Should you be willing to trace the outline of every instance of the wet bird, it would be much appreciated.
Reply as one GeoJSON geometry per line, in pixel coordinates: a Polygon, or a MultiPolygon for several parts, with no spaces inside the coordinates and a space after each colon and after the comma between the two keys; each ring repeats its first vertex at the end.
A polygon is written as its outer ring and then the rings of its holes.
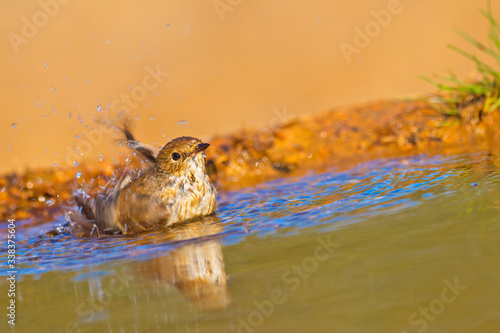
{"type": "Polygon", "coordinates": [[[196,138],[190,137],[179,137],[169,142],[161,149],[140,143],[132,135],[126,127],[123,131],[127,139],[128,145],[148,161],[150,168],[139,173],[129,173],[122,176],[115,186],[108,188],[93,200],[81,193],[74,196],[79,209],[68,212],[65,216],[73,228],[73,233],[88,235],[137,233],[207,215],[213,214],[216,208],[216,190],[209,178],[205,167],[206,160],[205,151],[210,145],[196,138]]]}

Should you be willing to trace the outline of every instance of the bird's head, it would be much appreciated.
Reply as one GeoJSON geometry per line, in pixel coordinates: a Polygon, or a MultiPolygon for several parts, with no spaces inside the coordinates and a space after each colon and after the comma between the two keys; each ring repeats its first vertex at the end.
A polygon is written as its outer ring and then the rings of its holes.
{"type": "Polygon", "coordinates": [[[160,151],[157,158],[156,167],[159,171],[168,173],[173,175],[180,176],[190,172],[205,171],[205,150],[209,145],[196,138],[190,137],[179,137],[166,144],[160,151]]]}

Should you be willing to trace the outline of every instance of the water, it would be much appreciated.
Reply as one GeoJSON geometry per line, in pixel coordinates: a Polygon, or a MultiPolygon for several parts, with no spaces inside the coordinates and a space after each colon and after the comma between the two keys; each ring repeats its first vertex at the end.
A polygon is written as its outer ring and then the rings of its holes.
{"type": "MultiPolygon", "coordinates": [[[[446,157],[436,156],[374,161],[345,172],[330,171],[274,181],[240,191],[220,193],[217,217],[133,237],[111,237],[95,240],[61,236],[39,243],[37,236],[64,222],[60,216],[51,222],[35,226],[29,221],[17,221],[18,267],[16,332],[354,332],[497,332],[500,327],[500,271],[497,267],[500,250],[500,159],[484,153],[446,157]]],[[[7,292],[1,292],[0,304],[8,305],[7,292]]],[[[0,325],[0,331],[7,332],[5,317],[0,325]]],[[[0,236],[6,239],[6,226],[2,226],[0,236]]],[[[1,287],[7,291],[6,279],[2,278],[1,287]]]]}

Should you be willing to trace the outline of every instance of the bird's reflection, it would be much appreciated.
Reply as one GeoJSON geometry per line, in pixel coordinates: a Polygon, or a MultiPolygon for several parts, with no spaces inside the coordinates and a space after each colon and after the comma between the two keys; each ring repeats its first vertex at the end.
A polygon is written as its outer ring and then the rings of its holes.
{"type": "Polygon", "coordinates": [[[228,280],[224,266],[222,247],[218,239],[214,236],[222,231],[222,226],[216,217],[209,216],[181,225],[174,227],[155,235],[155,240],[159,237],[171,242],[180,242],[176,248],[170,251],[165,255],[153,258],[144,262],[138,262],[135,270],[142,278],[146,277],[147,284],[153,284],[162,287],[176,286],[189,301],[201,309],[210,310],[225,308],[230,302],[230,296],[228,290],[228,280]]]}

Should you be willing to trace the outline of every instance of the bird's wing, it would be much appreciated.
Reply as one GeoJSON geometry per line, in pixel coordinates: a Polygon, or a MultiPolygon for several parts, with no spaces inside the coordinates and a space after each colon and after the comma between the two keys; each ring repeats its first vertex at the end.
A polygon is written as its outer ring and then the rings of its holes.
{"type": "Polygon", "coordinates": [[[171,213],[169,207],[165,205],[158,195],[133,192],[127,188],[123,188],[118,194],[115,204],[117,208],[117,212],[118,216],[117,220],[119,227],[123,233],[138,233],[146,230],[150,230],[165,225],[170,217],[171,213]]]}
{"type": "Polygon", "coordinates": [[[164,185],[157,184],[156,176],[153,169],[151,169],[141,174],[140,176],[118,190],[116,194],[113,198],[113,202],[107,206],[112,207],[113,217],[116,221],[116,226],[124,233],[136,233],[162,226],[164,226],[171,216],[170,208],[161,196],[162,191],[158,189],[164,185]]]}
{"type": "Polygon", "coordinates": [[[128,146],[132,149],[136,150],[140,155],[153,164],[156,163],[157,157],[160,150],[159,148],[152,146],[147,144],[141,143],[135,139],[135,138],[132,134],[127,126],[120,129],[126,137],[128,146]]]}

